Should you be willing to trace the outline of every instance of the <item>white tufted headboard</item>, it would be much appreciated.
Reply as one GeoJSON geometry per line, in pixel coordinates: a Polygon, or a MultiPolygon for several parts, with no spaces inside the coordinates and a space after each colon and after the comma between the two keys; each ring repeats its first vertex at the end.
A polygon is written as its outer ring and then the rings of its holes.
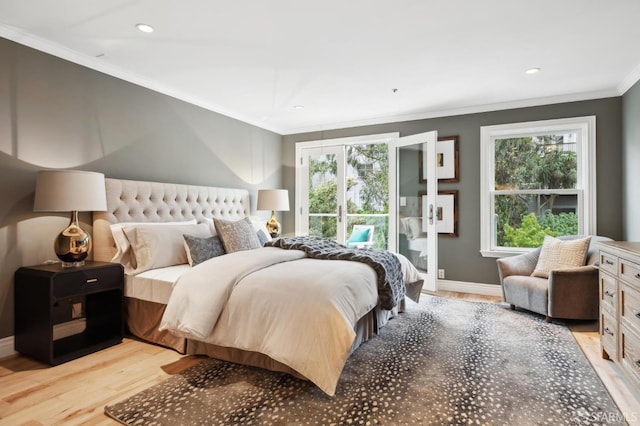
{"type": "Polygon", "coordinates": [[[166,222],[196,219],[200,222],[204,217],[236,220],[250,215],[250,203],[248,190],[139,181],[113,179],[105,178],[107,203],[107,212],[93,212],[93,247],[94,259],[100,261],[110,261],[115,253],[115,246],[110,227],[112,223],[129,222],[166,222]]]}

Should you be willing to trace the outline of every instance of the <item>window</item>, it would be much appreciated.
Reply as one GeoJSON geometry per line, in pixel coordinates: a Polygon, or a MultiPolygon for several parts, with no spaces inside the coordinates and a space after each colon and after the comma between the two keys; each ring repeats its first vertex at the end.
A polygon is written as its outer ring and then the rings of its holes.
{"type": "Polygon", "coordinates": [[[522,252],[541,245],[544,235],[596,234],[595,157],[595,116],[481,127],[481,252],[483,256],[496,257],[522,252]]]}

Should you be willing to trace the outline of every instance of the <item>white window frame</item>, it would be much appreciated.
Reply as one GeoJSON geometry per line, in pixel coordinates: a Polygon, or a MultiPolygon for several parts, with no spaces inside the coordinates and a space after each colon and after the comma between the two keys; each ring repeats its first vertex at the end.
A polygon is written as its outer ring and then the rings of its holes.
{"type": "MultiPolygon", "coordinates": [[[[579,117],[488,126],[481,126],[481,180],[480,194],[481,246],[480,251],[483,257],[500,257],[514,255],[531,250],[526,248],[508,248],[495,246],[494,207],[494,201],[496,192],[507,195],[507,191],[494,191],[495,166],[494,157],[496,139],[512,138],[542,134],[570,132],[578,133],[577,148],[577,181],[575,190],[552,190],[553,193],[578,193],[578,233],[583,234],[597,235],[596,206],[596,116],[579,117]]],[[[534,193],[549,193],[549,190],[532,191],[515,191],[519,193],[529,192],[534,193]]]]}

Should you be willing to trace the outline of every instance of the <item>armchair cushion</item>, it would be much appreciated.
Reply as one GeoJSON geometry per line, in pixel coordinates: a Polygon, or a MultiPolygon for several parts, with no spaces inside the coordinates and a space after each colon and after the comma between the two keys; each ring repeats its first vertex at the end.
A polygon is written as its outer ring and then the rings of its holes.
{"type": "Polygon", "coordinates": [[[531,276],[543,278],[548,278],[551,271],[555,270],[579,267],[585,265],[586,258],[591,238],[590,236],[582,238],[570,240],[562,240],[549,236],[545,236],[543,244],[541,248],[536,266],[531,276]]]}

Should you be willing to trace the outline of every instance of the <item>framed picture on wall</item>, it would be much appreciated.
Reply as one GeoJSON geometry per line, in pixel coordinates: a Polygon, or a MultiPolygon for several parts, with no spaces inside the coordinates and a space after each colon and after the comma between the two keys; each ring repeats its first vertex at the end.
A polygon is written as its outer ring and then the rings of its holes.
{"type": "MultiPolygon", "coordinates": [[[[437,176],[439,182],[459,182],[459,161],[458,136],[446,136],[438,138],[436,150],[437,176]]],[[[419,152],[419,183],[426,183],[427,169],[427,165],[423,155],[424,150],[421,148],[419,152]]]]}
{"type": "MultiPolygon", "coordinates": [[[[439,236],[458,237],[458,231],[457,227],[458,221],[458,190],[444,190],[438,192],[434,217],[437,221],[436,226],[439,236]]],[[[426,232],[425,228],[428,220],[429,210],[427,204],[427,191],[418,191],[419,207],[419,215],[422,219],[423,227],[422,231],[426,232]]]]}

